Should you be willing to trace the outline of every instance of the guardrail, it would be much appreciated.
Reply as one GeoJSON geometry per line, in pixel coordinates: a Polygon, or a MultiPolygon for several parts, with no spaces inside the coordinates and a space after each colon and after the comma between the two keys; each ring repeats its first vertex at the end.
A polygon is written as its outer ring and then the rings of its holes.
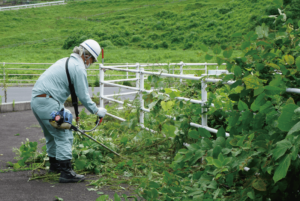
{"type": "Polygon", "coordinates": [[[66,4],[65,1],[54,1],[52,2],[47,2],[43,3],[31,4],[22,5],[14,6],[0,7],[0,11],[13,10],[23,9],[28,8],[33,8],[47,6],[57,5],[61,5],[66,4]]]}

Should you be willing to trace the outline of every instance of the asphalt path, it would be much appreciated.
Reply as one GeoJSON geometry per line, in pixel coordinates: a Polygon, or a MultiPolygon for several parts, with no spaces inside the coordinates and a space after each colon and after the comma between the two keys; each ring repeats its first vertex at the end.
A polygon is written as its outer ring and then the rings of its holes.
{"type": "MultiPolygon", "coordinates": [[[[22,101],[30,101],[31,99],[32,87],[8,87],[7,90],[7,102],[13,102],[13,101],[17,102],[22,101]]],[[[119,93],[133,92],[132,90],[116,87],[104,87],[104,95],[118,94],[119,93]]],[[[94,93],[94,95],[97,96],[97,92],[100,92],[100,87],[94,87],[94,89],[92,92],[92,87],[89,87],[89,93],[91,97],[94,93]]],[[[127,95],[125,96],[120,96],[119,98],[123,100],[125,99],[129,99],[131,100],[136,96],[132,95],[127,95]]],[[[4,97],[4,91],[2,90],[0,90],[0,95],[2,98],[2,103],[4,103],[5,102],[4,97]]]]}
{"type": "MultiPolygon", "coordinates": [[[[86,188],[93,188],[93,186],[86,186],[90,183],[87,181],[79,183],[72,183],[62,184],[57,181],[46,182],[41,180],[28,181],[31,175],[31,171],[23,171],[13,172],[11,171],[3,173],[0,172],[0,201],[53,201],[56,196],[63,199],[65,201],[95,201],[100,196],[96,192],[101,192],[108,195],[113,199],[113,195],[117,193],[120,195],[125,194],[129,195],[132,191],[127,190],[117,191],[111,189],[107,187],[104,187],[95,191],[90,191],[86,188]]],[[[0,113],[0,170],[9,168],[6,165],[8,161],[15,163],[18,162],[14,159],[15,155],[12,151],[13,147],[19,148],[21,145],[27,138],[31,141],[38,141],[45,136],[43,136],[42,130],[33,114],[31,110],[25,111],[6,113],[0,113]]],[[[100,178],[98,175],[86,175],[87,179],[91,180],[100,178]]],[[[68,107],[71,111],[73,108],[68,107]]],[[[79,108],[81,111],[82,107],[79,108]]]]}

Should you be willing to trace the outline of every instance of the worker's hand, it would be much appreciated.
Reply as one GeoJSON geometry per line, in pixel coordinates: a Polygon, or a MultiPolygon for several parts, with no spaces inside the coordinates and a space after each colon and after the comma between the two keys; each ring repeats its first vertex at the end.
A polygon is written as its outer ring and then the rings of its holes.
{"type": "Polygon", "coordinates": [[[97,113],[96,114],[101,118],[102,118],[106,115],[107,111],[105,108],[101,107],[99,107],[97,113]]]}

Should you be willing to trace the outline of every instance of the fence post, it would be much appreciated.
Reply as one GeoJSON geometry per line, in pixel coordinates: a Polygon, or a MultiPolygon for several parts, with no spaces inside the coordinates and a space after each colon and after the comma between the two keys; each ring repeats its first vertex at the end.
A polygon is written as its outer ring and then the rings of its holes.
{"type": "MultiPolygon", "coordinates": [[[[139,72],[137,72],[136,75],[136,80],[137,78],[136,83],[136,88],[139,88],[139,76],[140,78],[139,72]]],[[[136,70],[138,71],[139,69],[139,63],[136,63],[136,70]]]]}
{"type": "MultiPolygon", "coordinates": [[[[183,75],[183,66],[184,64],[181,60],[180,65],[180,75],[183,75]]],[[[182,79],[180,79],[180,83],[182,83],[182,79]]]]}
{"type": "Polygon", "coordinates": [[[5,62],[3,62],[3,85],[4,93],[5,103],[7,103],[7,88],[6,83],[5,68],[5,62]]]}
{"type": "Polygon", "coordinates": [[[100,73],[99,77],[100,75],[99,83],[100,81],[100,107],[104,107],[104,101],[102,97],[104,96],[104,82],[103,84],[104,80],[104,73],[103,64],[99,64],[99,69],[100,73]]]}
{"type": "Polygon", "coordinates": [[[143,94],[144,86],[144,75],[142,71],[144,71],[144,68],[140,68],[140,75],[139,80],[140,78],[139,82],[140,80],[139,84],[139,88],[140,92],[139,90],[140,107],[140,121],[139,121],[142,126],[144,125],[144,110],[143,112],[144,106],[143,94]]]}
{"type": "MultiPolygon", "coordinates": [[[[127,70],[126,74],[127,80],[128,78],[128,72],[127,70]]],[[[126,69],[128,70],[129,68],[128,67],[128,63],[126,63],[127,67],[126,69]]]]}
{"type": "Polygon", "coordinates": [[[206,90],[207,84],[204,79],[203,81],[202,79],[201,84],[201,99],[203,103],[202,104],[202,117],[201,125],[203,126],[207,126],[207,113],[206,115],[207,109],[205,108],[203,108],[204,107],[206,106],[207,98],[207,92],[206,90]]]}

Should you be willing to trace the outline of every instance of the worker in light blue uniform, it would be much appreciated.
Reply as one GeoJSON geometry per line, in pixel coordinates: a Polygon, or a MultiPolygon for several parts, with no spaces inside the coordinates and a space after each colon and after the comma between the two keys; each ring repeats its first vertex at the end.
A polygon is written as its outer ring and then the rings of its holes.
{"type": "MultiPolygon", "coordinates": [[[[51,126],[49,122],[51,118],[50,114],[54,111],[59,111],[64,107],[64,103],[70,95],[69,83],[65,69],[67,58],[64,58],[59,60],[45,71],[37,81],[33,88],[32,92],[31,107],[34,114],[42,128],[46,139],[47,152],[50,159],[50,168],[49,172],[60,172],[60,182],[66,183],[71,182],[84,181],[84,176],[76,174],[71,167],[73,135],[71,130],[58,129],[51,126]]],[[[91,99],[88,90],[87,74],[86,70],[92,63],[96,61],[101,51],[99,44],[95,40],[90,39],[81,43],[79,47],[75,47],[68,62],[68,68],[71,81],[74,86],[77,97],[90,113],[98,115],[100,117],[104,117],[106,113],[106,108],[97,108],[96,104],[91,99]]]]}

